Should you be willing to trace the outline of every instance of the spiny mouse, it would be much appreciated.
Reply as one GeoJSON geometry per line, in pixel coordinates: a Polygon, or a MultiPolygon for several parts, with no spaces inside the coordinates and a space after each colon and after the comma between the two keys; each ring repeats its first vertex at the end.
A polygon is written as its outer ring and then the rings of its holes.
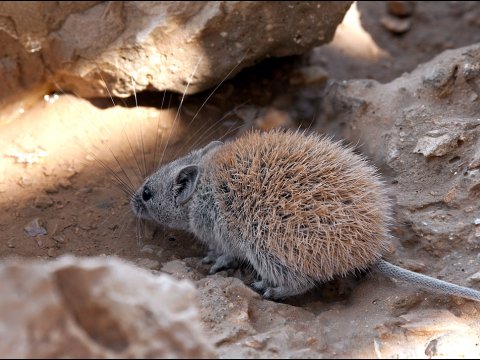
{"type": "Polygon", "coordinates": [[[390,239],[391,205],[385,186],[375,168],[362,156],[354,152],[352,148],[320,135],[289,131],[275,130],[265,133],[252,131],[235,140],[225,143],[215,141],[161,167],[147,178],[131,199],[132,210],[139,217],[152,220],[164,226],[189,231],[210,248],[204,262],[213,263],[210,274],[245,261],[253,267],[260,279],[251,285],[265,297],[276,300],[304,293],[318,284],[355,271],[374,267],[386,275],[450,294],[480,301],[480,292],[443,281],[398,267],[383,260],[390,239]]]}

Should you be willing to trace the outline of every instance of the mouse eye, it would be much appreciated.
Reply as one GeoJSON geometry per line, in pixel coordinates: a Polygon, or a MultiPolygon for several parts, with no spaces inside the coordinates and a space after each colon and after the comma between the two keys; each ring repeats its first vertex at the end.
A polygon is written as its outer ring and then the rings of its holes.
{"type": "Polygon", "coordinates": [[[143,201],[147,202],[147,201],[151,199],[153,195],[150,189],[146,186],[145,186],[142,193],[142,197],[143,201]]]}

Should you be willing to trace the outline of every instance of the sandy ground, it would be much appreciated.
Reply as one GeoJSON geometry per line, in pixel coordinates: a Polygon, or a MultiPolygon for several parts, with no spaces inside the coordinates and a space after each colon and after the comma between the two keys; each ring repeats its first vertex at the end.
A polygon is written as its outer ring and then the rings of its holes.
{"type": "MultiPolygon", "coordinates": [[[[382,356],[382,343],[394,330],[401,317],[415,317],[415,311],[439,311],[431,316],[436,325],[454,331],[471,326],[479,309],[462,302],[462,311],[455,313],[455,303],[435,294],[426,301],[423,293],[408,292],[409,297],[393,296],[395,285],[373,276],[338,283],[282,304],[262,300],[235,278],[245,279],[249,275],[239,271],[207,276],[208,268],[198,262],[205,250],[189,235],[147,225],[143,230],[143,244],[136,244],[136,225],[128,204],[128,196],[116,186],[115,177],[120,176],[130,189],[135,189],[160,160],[167,161],[211,140],[238,134],[250,127],[268,128],[275,125],[264,113],[273,108],[283,112],[275,118],[281,125],[309,127],[318,110],[315,104],[324,84],[299,84],[291,80],[298,69],[307,66],[323,67],[330,79],[356,79],[367,78],[388,82],[447,49],[480,42],[480,6],[474,2],[417,2],[411,20],[411,29],[402,35],[395,35],[385,29],[380,20],[387,12],[386,3],[359,3],[360,19],[365,32],[359,32],[355,14],[349,14],[350,22],[342,25],[333,44],[315,49],[304,57],[270,60],[242,73],[222,86],[196,115],[209,92],[188,97],[177,117],[177,108],[181,98],[178,94],[148,93],[138,94],[138,108],[134,99],[80,99],[61,90],[54,94],[34,94],[0,111],[0,257],[18,256],[48,259],[67,253],[83,256],[116,255],[153,270],[162,270],[196,281],[200,292],[200,303],[206,332],[215,340],[221,357],[243,356],[248,357],[382,356]],[[285,326],[300,337],[283,340],[276,329],[285,326]],[[219,320],[247,313],[249,322],[235,320],[229,327],[219,320]]],[[[403,334],[397,348],[390,344],[387,354],[414,357],[422,347],[426,357],[439,354],[435,347],[448,347],[453,338],[429,338],[429,325],[423,319],[415,338],[403,334]]],[[[469,354],[478,354],[478,340],[475,345],[462,338],[463,350],[473,348],[469,354]]]]}

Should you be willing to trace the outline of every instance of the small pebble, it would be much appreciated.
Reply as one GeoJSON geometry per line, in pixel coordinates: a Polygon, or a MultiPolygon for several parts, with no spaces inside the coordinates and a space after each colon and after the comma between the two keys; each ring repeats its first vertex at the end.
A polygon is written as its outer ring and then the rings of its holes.
{"type": "Polygon", "coordinates": [[[43,174],[48,177],[49,176],[53,175],[54,173],[54,168],[52,167],[47,167],[45,166],[43,170],[43,174]]]}
{"type": "Polygon", "coordinates": [[[86,188],[82,188],[76,191],[75,194],[76,196],[81,195],[87,194],[92,192],[93,190],[93,189],[89,187],[84,187],[86,188]]]}
{"type": "Polygon", "coordinates": [[[55,235],[54,237],[53,235],[53,240],[55,240],[57,242],[61,243],[65,243],[65,237],[62,235],[55,235]]]}
{"type": "Polygon", "coordinates": [[[51,185],[49,186],[45,189],[45,193],[50,194],[55,194],[59,192],[59,190],[57,186],[55,185],[51,185]]]}
{"type": "Polygon", "coordinates": [[[439,136],[435,134],[428,135],[423,137],[418,140],[413,152],[422,154],[426,157],[435,156],[441,156],[445,155],[449,153],[453,150],[458,147],[458,139],[461,139],[461,134],[451,132],[453,133],[444,134],[439,136]]]}
{"type": "Polygon", "coordinates": [[[53,205],[54,203],[54,202],[50,197],[43,195],[39,195],[41,196],[37,196],[34,201],[34,205],[36,208],[45,209],[53,205]]]}
{"type": "Polygon", "coordinates": [[[72,184],[70,180],[66,179],[61,179],[59,182],[59,184],[62,188],[67,189],[71,188],[72,184]]]}
{"type": "Polygon", "coordinates": [[[303,67],[295,71],[292,75],[290,79],[290,84],[293,85],[314,85],[312,84],[321,85],[323,84],[328,80],[329,76],[328,72],[324,68],[320,66],[306,66],[308,67],[303,67]]]}
{"type": "Polygon", "coordinates": [[[478,151],[474,154],[473,158],[468,165],[468,169],[470,170],[478,168],[480,168],[480,150],[476,150],[478,151]]]}
{"type": "Polygon", "coordinates": [[[448,204],[452,203],[457,197],[457,195],[458,191],[456,186],[453,186],[445,195],[443,198],[443,201],[448,204]]]}
{"type": "Polygon", "coordinates": [[[47,234],[47,230],[45,229],[45,225],[43,221],[39,218],[34,218],[25,228],[24,226],[24,231],[27,236],[34,237],[41,235],[45,235],[47,234]]]}
{"type": "Polygon", "coordinates": [[[33,184],[33,180],[29,177],[27,176],[23,176],[19,179],[18,184],[23,187],[28,187],[32,185],[33,184]]]}
{"type": "Polygon", "coordinates": [[[55,255],[55,249],[53,248],[49,248],[47,252],[48,256],[50,257],[54,257],[55,255]]]}
{"type": "Polygon", "coordinates": [[[79,228],[85,231],[89,231],[91,229],[90,225],[86,224],[79,224],[79,226],[78,224],[79,228]]]}
{"type": "Polygon", "coordinates": [[[480,272],[479,272],[474,273],[474,274],[467,278],[467,282],[471,284],[475,284],[480,283],[480,272]]]}
{"type": "Polygon", "coordinates": [[[411,271],[418,272],[422,273],[421,272],[425,271],[426,266],[425,265],[423,262],[416,260],[406,259],[401,261],[402,266],[407,269],[411,271]]]}
{"type": "Polygon", "coordinates": [[[246,346],[256,350],[262,350],[264,347],[265,349],[266,342],[264,341],[259,341],[254,339],[252,340],[247,340],[245,343],[246,346]]]}
{"type": "Polygon", "coordinates": [[[78,171],[74,169],[68,169],[67,172],[66,176],[69,180],[70,179],[79,173],[78,172],[78,171]]]}
{"type": "Polygon", "coordinates": [[[139,258],[134,261],[136,265],[147,269],[154,270],[158,270],[160,267],[160,262],[158,261],[146,258],[139,258]]]}
{"type": "Polygon", "coordinates": [[[396,18],[391,16],[383,16],[380,21],[383,26],[389,31],[394,34],[398,34],[399,35],[405,33],[410,30],[411,26],[411,21],[409,18],[403,19],[396,18]]]}
{"type": "Polygon", "coordinates": [[[142,249],[141,248],[141,252],[152,254],[157,254],[155,255],[159,256],[162,254],[163,250],[160,246],[154,245],[144,245],[142,249]]]}

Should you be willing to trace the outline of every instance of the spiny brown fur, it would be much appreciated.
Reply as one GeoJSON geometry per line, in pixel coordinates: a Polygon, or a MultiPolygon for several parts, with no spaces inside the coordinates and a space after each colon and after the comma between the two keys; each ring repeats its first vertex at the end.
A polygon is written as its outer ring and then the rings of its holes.
{"type": "Polygon", "coordinates": [[[269,252],[287,266],[318,281],[326,281],[337,275],[342,275],[357,269],[365,268],[374,263],[386,252],[390,208],[384,186],[373,167],[362,157],[354,153],[351,148],[317,135],[307,135],[297,132],[272,131],[268,133],[253,132],[221,147],[212,159],[212,168],[209,172],[217,201],[229,229],[239,241],[248,242],[248,246],[269,252]]]}

